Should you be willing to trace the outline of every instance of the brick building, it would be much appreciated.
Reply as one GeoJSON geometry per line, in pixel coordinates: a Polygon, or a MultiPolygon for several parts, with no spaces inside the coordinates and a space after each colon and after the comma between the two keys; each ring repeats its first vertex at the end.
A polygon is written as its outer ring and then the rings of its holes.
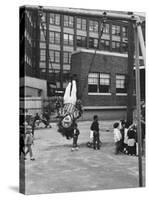
{"type": "MultiPolygon", "coordinates": [[[[75,51],[82,49],[96,49],[111,52],[118,52],[122,54],[128,54],[128,42],[131,23],[123,19],[114,19],[105,18],[103,33],[101,36],[101,32],[103,25],[104,11],[100,10],[79,9],[73,8],[44,7],[36,6],[24,6],[20,8],[20,37],[21,45],[24,45],[24,48],[21,48],[21,60],[20,58],[22,76],[29,76],[47,80],[48,86],[52,87],[55,87],[62,90],[66,87],[68,77],[70,73],[71,59],[71,54],[75,51]]],[[[132,13],[113,11],[106,11],[107,15],[114,13],[122,14],[124,16],[132,15],[132,13]]],[[[145,28],[145,18],[142,18],[142,27],[145,28]]]]}
{"type": "MultiPolygon", "coordinates": [[[[111,84],[114,84],[112,74],[112,72],[118,70],[122,82],[127,82],[128,76],[133,77],[134,69],[133,71],[134,63],[134,41],[133,26],[130,20],[125,20],[125,17],[132,18],[133,13],[120,12],[116,11],[109,11],[69,8],[30,6],[22,6],[20,9],[20,76],[23,77],[34,77],[33,78],[46,80],[47,86],[47,95],[50,96],[55,95],[55,92],[63,92],[66,86],[68,78],[70,74],[71,66],[76,65],[72,62],[75,62],[73,58],[71,60],[71,55],[80,56],[85,56],[85,54],[78,55],[72,54],[77,51],[82,51],[92,52],[83,62],[86,62],[94,52],[99,51],[104,52],[106,56],[101,57],[104,54],[97,54],[100,55],[99,61],[105,63],[106,68],[101,64],[99,69],[97,69],[98,63],[93,73],[101,70],[102,73],[111,73],[110,78],[111,84]],[[119,14],[124,17],[114,18],[107,18],[108,14],[119,14]],[[113,56],[111,60],[107,54],[114,53],[119,57],[113,56]],[[122,76],[119,70],[123,70],[125,76],[122,76]],[[117,68],[120,62],[121,68],[117,68]],[[102,28],[104,25],[103,34],[102,32],[102,28]],[[108,72],[109,67],[112,70],[108,72]],[[126,63],[127,61],[127,67],[125,68],[126,63]]],[[[98,106],[117,106],[126,106],[126,100],[127,98],[131,99],[133,82],[130,77],[127,91],[128,91],[127,95],[113,95],[114,91],[114,87],[110,85],[109,94],[103,95],[97,95],[98,96],[103,97],[99,99],[106,105],[97,105],[98,106]]],[[[88,94],[87,100],[85,97],[85,106],[90,106],[91,98],[96,106],[96,96],[88,94]]],[[[143,81],[141,84],[143,93],[142,94],[142,100],[145,96],[144,84],[145,80],[144,69],[142,69],[141,75],[143,81]]],[[[143,33],[145,39],[145,18],[141,16],[143,33]]],[[[132,101],[128,101],[128,108],[132,108],[132,101]]],[[[95,86],[89,86],[89,90],[95,90],[95,86]]],[[[90,77],[95,75],[90,73],[90,77]]],[[[101,76],[99,74],[95,76],[101,76]]],[[[37,94],[43,94],[41,92],[37,94]]]]}
{"type": "MultiPolygon", "coordinates": [[[[71,73],[76,75],[77,77],[78,92],[78,96],[82,101],[85,110],[89,112],[96,113],[100,114],[101,119],[107,118],[111,119],[111,113],[113,116],[112,118],[116,118],[122,119],[127,117],[126,113],[128,105],[131,101],[131,106],[129,109],[133,110],[135,106],[135,80],[134,76],[130,78],[128,72],[128,55],[124,54],[109,52],[99,51],[95,53],[93,50],[83,50],[72,53],[72,64],[71,73]],[[129,89],[129,84],[132,84],[133,87],[129,89]],[[131,92],[131,95],[128,95],[128,92],[131,92]]],[[[85,119],[86,118],[91,116],[85,115],[85,119]]]]}

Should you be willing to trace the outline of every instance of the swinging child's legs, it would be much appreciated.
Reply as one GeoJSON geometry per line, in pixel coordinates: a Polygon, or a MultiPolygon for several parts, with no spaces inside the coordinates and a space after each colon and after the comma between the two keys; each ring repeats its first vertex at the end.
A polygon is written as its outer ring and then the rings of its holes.
{"type": "Polygon", "coordinates": [[[71,86],[71,82],[69,82],[68,85],[65,90],[64,99],[64,104],[69,103],[70,103],[70,94],[71,86]]]}
{"type": "Polygon", "coordinates": [[[77,92],[76,86],[76,82],[74,79],[72,82],[72,87],[70,99],[70,104],[71,102],[74,106],[75,105],[77,100],[76,95],[76,90],[77,92]]]}

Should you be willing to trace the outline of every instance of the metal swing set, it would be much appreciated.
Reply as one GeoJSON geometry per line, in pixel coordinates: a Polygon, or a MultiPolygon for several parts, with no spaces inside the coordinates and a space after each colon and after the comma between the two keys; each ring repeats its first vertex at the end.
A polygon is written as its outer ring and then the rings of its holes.
{"type": "MultiPolygon", "coordinates": [[[[146,53],[145,44],[142,31],[141,24],[142,23],[140,17],[132,13],[124,14],[101,12],[99,11],[97,15],[101,20],[102,24],[101,28],[102,27],[100,35],[98,42],[97,49],[96,49],[91,61],[88,74],[93,64],[96,54],[96,52],[99,46],[100,42],[104,29],[104,27],[106,20],[119,20],[126,21],[131,23],[133,27],[134,35],[133,35],[135,43],[134,42],[135,50],[135,57],[134,55],[135,61],[135,66],[136,86],[136,98],[137,118],[137,129],[138,145],[139,157],[138,155],[139,181],[139,186],[141,187],[143,186],[142,169],[142,147],[141,120],[141,116],[140,85],[140,79],[139,58],[139,45],[140,47],[144,63],[144,68],[146,65],[146,53]]],[[[74,125],[79,117],[81,116],[80,112],[75,103],[73,104],[68,102],[63,104],[63,107],[61,107],[59,118],[58,126],[59,128],[59,132],[68,139],[73,137],[72,134],[74,126],[74,125]]],[[[42,9],[43,8],[39,7],[40,15],[42,14],[42,9]]],[[[40,23],[44,33],[44,27],[42,26],[42,22],[40,23]]],[[[52,67],[52,62],[50,61],[51,64],[51,68],[54,70],[52,67]]],[[[86,84],[86,81],[83,83],[86,84]]],[[[45,38],[46,40],[46,35],[45,38]]],[[[50,60],[50,56],[49,59],[50,60]]]]}

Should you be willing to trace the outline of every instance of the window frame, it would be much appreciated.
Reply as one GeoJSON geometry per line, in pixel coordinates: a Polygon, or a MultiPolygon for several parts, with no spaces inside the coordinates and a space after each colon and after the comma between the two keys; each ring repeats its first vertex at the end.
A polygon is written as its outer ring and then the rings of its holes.
{"type": "Polygon", "coordinates": [[[76,38],[76,46],[78,47],[82,47],[86,48],[87,46],[87,37],[85,36],[77,35],[76,38]],[[78,45],[78,37],[80,37],[80,44],[82,45],[78,45]],[[83,41],[83,39],[84,39],[84,40],[83,41]]]}
{"type": "Polygon", "coordinates": [[[46,61],[46,49],[40,49],[40,60],[41,62],[45,62],[46,61]],[[45,58],[45,59],[41,59],[44,58],[45,58]],[[44,52],[44,53],[43,54],[43,52],[44,52]]]}
{"type": "Polygon", "coordinates": [[[111,31],[113,36],[120,36],[121,34],[121,26],[120,25],[112,24],[112,31],[111,31]],[[114,27],[115,27],[115,28],[114,29],[114,27]]]}
{"type": "Polygon", "coordinates": [[[74,35],[73,34],[65,33],[63,34],[63,39],[64,45],[69,46],[73,46],[74,42],[74,35]],[[67,40],[65,39],[64,38],[67,34],[68,37],[67,40]],[[73,40],[70,40],[70,37],[71,35],[73,40]],[[67,41],[67,42],[66,43],[66,41],[67,41]],[[71,43],[71,41],[72,41],[72,42],[71,43]]]}
{"type": "Polygon", "coordinates": [[[89,48],[97,49],[99,44],[98,43],[99,43],[99,39],[97,38],[89,37],[89,48]],[[97,45],[95,45],[95,40],[96,42],[97,40],[97,45]],[[92,40],[92,41],[91,42],[91,40],[92,40]]]}
{"type": "Polygon", "coordinates": [[[121,42],[116,41],[112,41],[112,45],[111,49],[112,47],[112,51],[119,52],[121,51],[121,42]],[[113,48],[113,44],[115,43],[115,48],[113,48]],[[119,44],[119,47],[116,46],[119,44]]]}
{"type": "Polygon", "coordinates": [[[101,39],[100,43],[99,46],[100,44],[99,48],[102,50],[106,51],[106,50],[110,51],[110,41],[111,40],[101,39]],[[106,45],[107,41],[109,44],[109,45],[106,45]],[[101,45],[102,45],[102,46],[101,47],[101,45]]]}
{"type": "Polygon", "coordinates": [[[60,63],[60,51],[50,49],[49,52],[50,61],[53,63],[60,63]],[[59,56],[56,55],[58,52],[59,56]],[[57,61],[57,56],[59,58],[57,61]],[[53,54],[52,56],[50,55],[53,54]]]}
{"type": "Polygon", "coordinates": [[[63,64],[70,64],[71,62],[71,56],[72,52],[64,51],[63,54],[63,64]]]}
{"type": "Polygon", "coordinates": [[[60,32],[53,31],[49,31],[49,43],[52,44],[58,44],[59,46],[60,43],[60,32]],[[53,35],[51,38],[51,33],[53,35]],[[58,36],[59,34],[59,37],[56,36],[58,36]],[[51,39],[52,37],[52,41],[51,39]]]}
{"type": "Polygon", "coordinates": [[[49,24],[59,26],[60,24],[60,14],[54,13],[49,13],[49,24]],[[53,22],[51,22],[51,18],[52,20],[51,15],[53,15],[53,22]],[[57,18],[57,17],[58,17],[59,18],[57,18]],[[58,22],[57,20],[58,19],[58,22]]]}
{"type": "Polygon", "coordinates": [[[94,72],[91,72],[93,73],[89,73],[88,76],[88,94],[91,95],[111,95],[110,91],[111,85],[111,80],[110,73],[96,72],[98,73],[94,72]],[[108,80],[109,84],[101,84],[101,82],[100,81],[104,78],[101,78],[101,75],[108,75],[107,77],[109,78],[103,79],[105,80],[103,81],[108,80]],[[104,86],[108,86],[108,91],[102,91],[103,88],[101,90],[101,87],[104,87],[104,86]]]}
{"type": "Polygon", "coordinates": [[[110,24],[108,23],[106,23],[103,30],[103,34],[110,34],[110,24]],[[108,30],[106,27],[108,24],[108,30]]]}
{"type": "Polygon", "coordinates": [[[116,88],[115,86],[116,90],[116,94],[127,94],[126,81],[126,75],[124,74],[116,74],[115,81],[116,79],[116,88]],[[119,86],[120,87],[117,86],[118,84],[119,86]]]}
{"type": "Polygon", "coordinates": [[[85,18],[77,17],[77,25],[75,26],[77,26],[77,30],[79,30],[86,31],[87,29],[87,20],[85,18]],[[78,24],[78,20],[80,20],[80,23],[79,23],[78,24]],[[85,21],[85,24],[82,22],[85,21]],[[80,24],[80,28],[78,26],[80,24]],[[84,29],[84,27],[85,27],[85,28],[84,29]]]}
{"type": "Polygon", "coordinates": [[[74,28],[74,17],[69,15],[64,15],[64,22],[63,23],[64,27],[70,28],[74,28]]]}
{"type": "Polygon", "coordinates": [[[105,73],[101,72],[100,74],[99,72],[99,93],[110,93],[110,88],[111,82],[110,77],[110,73],[105,73]],[[103,91],[100,90],[104,89],[100,87],[104,87],[107,86],[109,87],[107,89],[109,90],[107,92],[103,91]],[[108,84],[101,84],[101,80],[105,83],[108,79],[108,84]],[[101,77],[102,75],[106,77],[101,77]]]}
{"type": "Polygon", "coordinates": [[[99,31],[99,21],[97,20],[89,20],[89,32],[93,32],[98,33],[99,31]],[[96,26],[96,22],[97,24],[97,29],[96,26]]]}
{"type": "Polygon", "coordinates": [[[122,37],[126,38],[127,36],[128,38],[128,27],[126,26],[122,26],[122,37]],[[125,32],[124,30],[125,27],[125,32]]]}

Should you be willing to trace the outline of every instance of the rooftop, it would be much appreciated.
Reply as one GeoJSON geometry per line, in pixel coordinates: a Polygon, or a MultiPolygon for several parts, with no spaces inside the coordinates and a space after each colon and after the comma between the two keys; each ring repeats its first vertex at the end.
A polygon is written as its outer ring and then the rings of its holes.
{"type": "Polygon", "coordinates": [[[96,16],[101,17],[106,16],[108,18],[124,20],[130,20],[134,19],[133,16],[139,16],[142,22],[143,21],[145,20],[145,13],[139,12],[141,13],[137,12],[134,13],[132,12],[119,11],[105,10],[92,9],[76,8],[59,7],[49,6],[51,7],[45,6],[38,6],[32,5],[34,6],[28,5],[24,6],[24,7],[32,9],[39,9],[47,11],[63,12],[67,14],[71,13],[72,14],[80,14],[96,16]]]}

